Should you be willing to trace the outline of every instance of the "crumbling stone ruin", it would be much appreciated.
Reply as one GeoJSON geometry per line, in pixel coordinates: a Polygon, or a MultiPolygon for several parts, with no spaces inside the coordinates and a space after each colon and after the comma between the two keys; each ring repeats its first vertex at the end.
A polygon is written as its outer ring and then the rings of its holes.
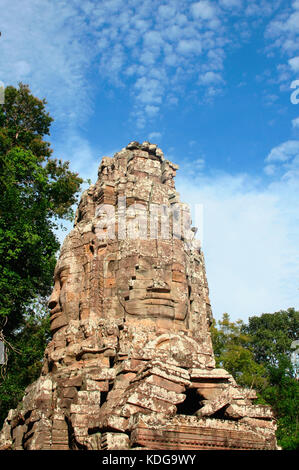
{"type": "Polygon", "coordinates": [[[110,450],[115,449],[183,449],[187,450],[214,449],[276,449],[275,422],[270,407],[253,404],[257,394],[252,390],[241,388],[227,371],[216,368],[209,329],[212,317],[203,254],[194,236],[188,207],[181,203],[174,185],[174,177],[178,167],[165,159],[161,150],[154,144],[132,142],[112,158],[104,157],[100,165],[97,182],[82,194],[73,229],[64,241],[54,274],[55,284],[50,300],[52,341],[46,347],[41,377],[26,389],[24,399],[15,410],[10,410],[0,434],[0,449],[110,450]]]}

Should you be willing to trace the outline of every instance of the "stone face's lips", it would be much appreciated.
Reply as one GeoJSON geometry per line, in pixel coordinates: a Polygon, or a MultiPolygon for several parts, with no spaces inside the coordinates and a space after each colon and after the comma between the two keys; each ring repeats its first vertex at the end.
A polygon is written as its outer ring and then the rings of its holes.
{"type": "Polygon", "coordinates": [[[51,311],[50,316],[50,322],[51,328],[54,328],[54,325],[56,325],[59,318],[64,316],[62,311],[60,310],[62,309],[58,309],[58,310],[52,313],[51,311]]]}
{"type": "Polygon", "coordinates": [[[142,301],[146,304],[153,305],[153,304],[174,306],[175,302],[173,298],[171,298],[169,293],[164,293],[150,292],[152,293],[147,293],[146,298],[142,301]]]}
{"type": "Polygon", "coordinates": [[[172,295],[168,292],[170,291],[164,292],[148,291],[145,297],[140,299],[128,299],[125,301],[129,304],[132,303],[136,303],[137,300],[140,304],[145,304],[150,306],[153,305],[163,305],[167,306],[172,307],[177,303],[171,296],[172,295]]]}
{"type": "Polygon", "coordinates": [[[145,304],[152,305],[164,305],[172,307],[174,306],[174,300],[170,299],[160,298],[152,298],[150,299],[145,299],[144,302],[145,304]]]}
{"type": "Polygon", "coordinates": [[[60,306],[58,306],[54,307],[54,308],[50,310],[50,317],[51,317],[55,316],[53,315],[58,316],[55,314],[62,313],[61,308],[60,306]]]}

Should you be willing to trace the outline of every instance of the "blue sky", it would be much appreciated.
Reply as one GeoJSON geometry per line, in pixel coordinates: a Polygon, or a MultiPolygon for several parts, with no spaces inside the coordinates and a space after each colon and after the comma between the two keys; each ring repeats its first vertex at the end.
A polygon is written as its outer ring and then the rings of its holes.
{"type": "Polygon", "coordinates": [[[13,0],[2,0],[0,24],[0,80],[5,84],[28,83],[33,93],[48,100],[48,109],[55,120],[50,137],[55,156],[70,161],[71,168],[94,182],[101,156],[114,154],[132,140],[149,140],[162,148],[166,157],[180,165],[176,185],[184,202],[203,205],[203,216],[200,229],[205,255],[213,312],[217,320],[227,311],[233,319],[241,318],[246,321],[249,316],[299,306],[299,222],[299,0],[204,0],[198,1],[176,0],[116,0],[82,1],[28,0],[24,2],[13,0]]]}

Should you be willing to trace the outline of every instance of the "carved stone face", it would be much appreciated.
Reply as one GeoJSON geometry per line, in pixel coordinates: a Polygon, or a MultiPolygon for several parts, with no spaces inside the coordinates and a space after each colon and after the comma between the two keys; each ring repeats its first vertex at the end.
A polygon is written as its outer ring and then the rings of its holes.
{"type": "Polygon", "coordinates": [[[182,253],[176,252],[176,259],[173,259],[171,241],[168,245],[168,252],[162,247],[157,248],[156,240],[149,240],[145,242],[134,241],[126,245],[125,250],[116,244],[115,248],[112,252],[108,248],[98,249],[96,241],[91,252],[88,245],[79,237],[75,237],[68,240],[62,252],[55,268],[53,292],[49,300],[51,327],[52,333],[67,325],[72,320],[77,320],[85,318],[102,318],[121,319],[125,317],[129,319],[140,318],[157,319],[177,322],[187,326],[190,308],[188,281],[182,253]],[[120,257],[120,253],[126,256],[120,257]]]}
{"type": "Polygon", "coordinates": [[[124,306],[126,314],[146,318],[161,318],[185,321],[188,311],[188,287],[186,275],[179,271],[180,267],[178,263],[172,262],[164,264],[151,257],[140,257],[137,263],[129,270],[131,275],[123,281],[123,285],[127,282],[127,289],[124,289],[124,306]]]}
{"type": "Polygon", "coordinates": [[[54,285],[53,290],[48,302],[48,305],[50,309],[50,314],[51,330],[52,332],[68,324],[71,319],[79,319],[79,312],[80,298],[82,290],[82,273],[83,269],[79,262],[79,259],[71,253],[65,251],[65,254],[60,256],[55,269],[54,276],[54,285]]]}

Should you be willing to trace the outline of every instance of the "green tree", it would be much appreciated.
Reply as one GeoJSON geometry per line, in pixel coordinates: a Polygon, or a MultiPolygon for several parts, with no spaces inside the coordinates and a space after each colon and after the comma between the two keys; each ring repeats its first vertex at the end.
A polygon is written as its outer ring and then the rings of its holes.
{"type": "Polygon", "coordinates": [[[0,377],[0,429],[9,409],[15,408],[22,399],[25,388],[37,378],[41,372],[42,360],[46,346],[50,338],[50,334],[48,309],[46,303],[46,299],[41,300],[34,302],[24,315],[20,326],[10,338],[11,346],[8,351],[8,361],[5,367],[5,372],[2,368],[2,381],[0,377]]]}
{"type": "Polygon", "coordinates": [[[277,437],[278,443],[284,450],[294,450],[299,448],[299,383],[296,379],[290,355],[292,351],[291,346],[292,342],[298,338],[299,325],[298,320],[298,313],[292,307],[285,311],[276,312],[272,314],[264,314],[259,317],[250,317],[247,325],[240,320],[236,322],[231,322],[228,314],[224,314],[218,325],[214,321],[211,330],[215,356],[217,366],[225,368],[232,374],[239,385],[256,389],[258,393],[258,402],[271,405],[277,420],[277,437]]]}
{"type": "Polygon", "coordinates": [[[51,286],[56,254],[59,244],[54,233],[59,218],[68,220],[73,217],[72,206],[77,201],[77,194],[83,179],[69,170],[69,163],[51,157],[52,151],[48,142],[44,141],[44,136],[49,135],[52,119],[46,111],[45,106],[46,102],[33,96],[27,86],[20,83],[18,89],[10,86],[5,89],[5,104],[0,107],[0,330],[2,321],[4,335],[9,336],[22,322],[23,316],[33,299],[39,296],[45,297],[49,294],[51,286]]]}
{"type": "Polygon", "coordinates": [[[292,367],[288,356],[281,355],[278,359],[276,366],[269,365],[268,369],[269,375],[269,385],[263,390],[262,395],[266,403],[270,404],[277,419],[277,439],[280,446],[286,450],[299,450],[299,385],[298,381],[294,379],[292,367]]]}
{"type": "Polygon", "coordinates": [[[228,314],[224,313],[222,319],[218,323],[218,328],[214,320],[211,330],[215,357],[217,367],[224,368],[234,376],[239,385],[250,388],[257,388],[257,390],[261,390],[267,382],[267,372],[264,366],[256,362],[252,350],[252,341],[251,337],[243,332],[245,324],[240,320],[232,322],[228,314]]]}
{"type": "Polygon", "coordinates": [[[292,308],[285,310],[281,310],[272,314],[266,313],[258,317],[254,316],[249,318],[248,325],[244,325],[243,332],[251,336],[252,340],[252,349],[255,360],[266,368],[268,373],[268,384],[262,391],[262,396],[266,403],[270,404],[277,418],[277,438],[279,443],[284,449],[293,450],[299,448],[299,383],[296,379],[296,375],[294,365],[291,360],[292,351],[291,344],[299,338],[299,312],[292,308]]]}
{"type": "Polygon", "coordinates": [[[49,318],[45,300],[51,292],[53,275],[59,243],[54,232],[61,220],[71,220],[73,216],[72,206],[77,200],[78,192],[83,181],[78,175],[69,169],[69,162],[63,162],[52,157],[52,150],[49,143],[43,138],[50,133],[50,126],[53,120],[45,109],[46,101],[37,98],[31,94],[28,86],[20,83],[18,88],[10,86],[5,89],[5,104],[0,106],[0,335],[7,343],[8,361],[0,377],[0,421],[4,419],[10,407],[14,407],[23,395],[25,387],[37,378],[41,369],[43,353],[49,337],[49,318]]]}
{"type": "Polygon", "coordinates": [[[292,352],[291,346],[292,342],[299,339],[299,311],[295,311],[294,308],[290,308],[286,311],[282,310],[271,314],[265,313],[260,316],[254,316],[249,318],[248,325],[244,325],[242,331],[252,337],[252,349],[257,362],[266,364],[270,366],[274,366],[278,364],[280,355],[290,356],[292,352]]]}
{"type": "Polygon", "coordinates": [[[18,146],[30,151],[42,161],[51,155],[52,151],[49,143],[43,140],[43,135],[49,135],[50,126],[53,120],[45,109],[46,101],[38,99],[31,94],[28,85],[20,83],[18,88],[11,86],[6,87],[5,92],[5,100],[4,104],[0,106],[0,153],[5,154],[14,147],[18,146]]]}

